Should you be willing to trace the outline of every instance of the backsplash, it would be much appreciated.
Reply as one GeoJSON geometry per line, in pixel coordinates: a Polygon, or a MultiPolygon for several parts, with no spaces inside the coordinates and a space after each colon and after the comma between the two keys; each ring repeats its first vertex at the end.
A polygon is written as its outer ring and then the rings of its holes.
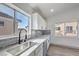
{"type": "Polygon", "coordinates": [[[0,48],[3,47],[5,47],[9,45],[14,44],[18,42],[18,37],[14,37],[10,38],[4,38],[0,40],[0,48]]]}
{"type": "Polygon", "coordinates": [[[34,37],[38,37],[44,35],[49,35],[50,34],[50,30],[32,30],[32,36],[31,34],[32,38],[34,37]]]}

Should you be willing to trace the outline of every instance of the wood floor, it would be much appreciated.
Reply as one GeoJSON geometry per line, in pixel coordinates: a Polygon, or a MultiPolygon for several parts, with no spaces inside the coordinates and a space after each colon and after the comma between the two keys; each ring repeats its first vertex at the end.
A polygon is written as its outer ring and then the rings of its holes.
{"type": "Polygon", "coordinates": [[[48,50],[48,56],[79,56],[79,50],[78,49],[74,49],[65,47],[54,45],[50,45],[49,49],[48,50]]]}

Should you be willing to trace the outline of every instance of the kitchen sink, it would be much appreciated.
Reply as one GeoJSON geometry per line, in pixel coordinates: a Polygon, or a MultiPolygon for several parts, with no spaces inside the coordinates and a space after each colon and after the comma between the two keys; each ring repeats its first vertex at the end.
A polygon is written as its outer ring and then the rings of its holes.
{"type": "Polygon", "coordinates": [[[38,43],[32,42],[27,42],[22,44],[21,44],[14,47],[9,48],[7,51],[9,53],[15,56],[17,56],[21,54],[25,51],[37,44],[38,43]]]}

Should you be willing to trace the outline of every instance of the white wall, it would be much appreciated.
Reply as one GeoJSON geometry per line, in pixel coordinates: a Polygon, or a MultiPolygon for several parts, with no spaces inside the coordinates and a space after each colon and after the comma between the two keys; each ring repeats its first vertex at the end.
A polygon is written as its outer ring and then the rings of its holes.
{"type": "MultiPolygon", "coordinates": [[[[66,46],[75,48],[73,47],[75,47],[79,48],[79,41],[78,37],[55,37],[55,28],[54,27],[56,23],[65,22],[73,21],[77,21],[78,23],[79,19],[79,8],[74,8],[72,9],[68,11],[68,10],[58,15],[52,16],[52,17],[48,19],[48,29],[51,29],[51,43],[54,44],[66,46]]],[[[79,30],[78,29],[78,31],[79,31],[79,30]]]]}

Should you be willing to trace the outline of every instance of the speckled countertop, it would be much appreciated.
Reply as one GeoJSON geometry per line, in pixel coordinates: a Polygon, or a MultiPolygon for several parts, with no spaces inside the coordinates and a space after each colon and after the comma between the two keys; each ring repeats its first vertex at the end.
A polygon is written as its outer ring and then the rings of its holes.
{"type": "MultiPolygon", "coordinates": [[[[46,38],[50,35],[44,35],[42,36],[28,40],[29,41],[38,43],[40,44],[37,44],[30,48],[24,53],[23,53],[19,56],[23,56],[26,55],[27,56],[33,51],[42,43],[46,40],[48,40],[46,38]]],[[[3,48],[0,49],[0,56],[14,56],[6,51],[6,50],[10,48],[11,47],[17,46],[19,44],[14,44],[16,45],[11,45],[7,47],[3,48]]],[[[15,37],[17,37],[16,35],[15,37]]]]}

